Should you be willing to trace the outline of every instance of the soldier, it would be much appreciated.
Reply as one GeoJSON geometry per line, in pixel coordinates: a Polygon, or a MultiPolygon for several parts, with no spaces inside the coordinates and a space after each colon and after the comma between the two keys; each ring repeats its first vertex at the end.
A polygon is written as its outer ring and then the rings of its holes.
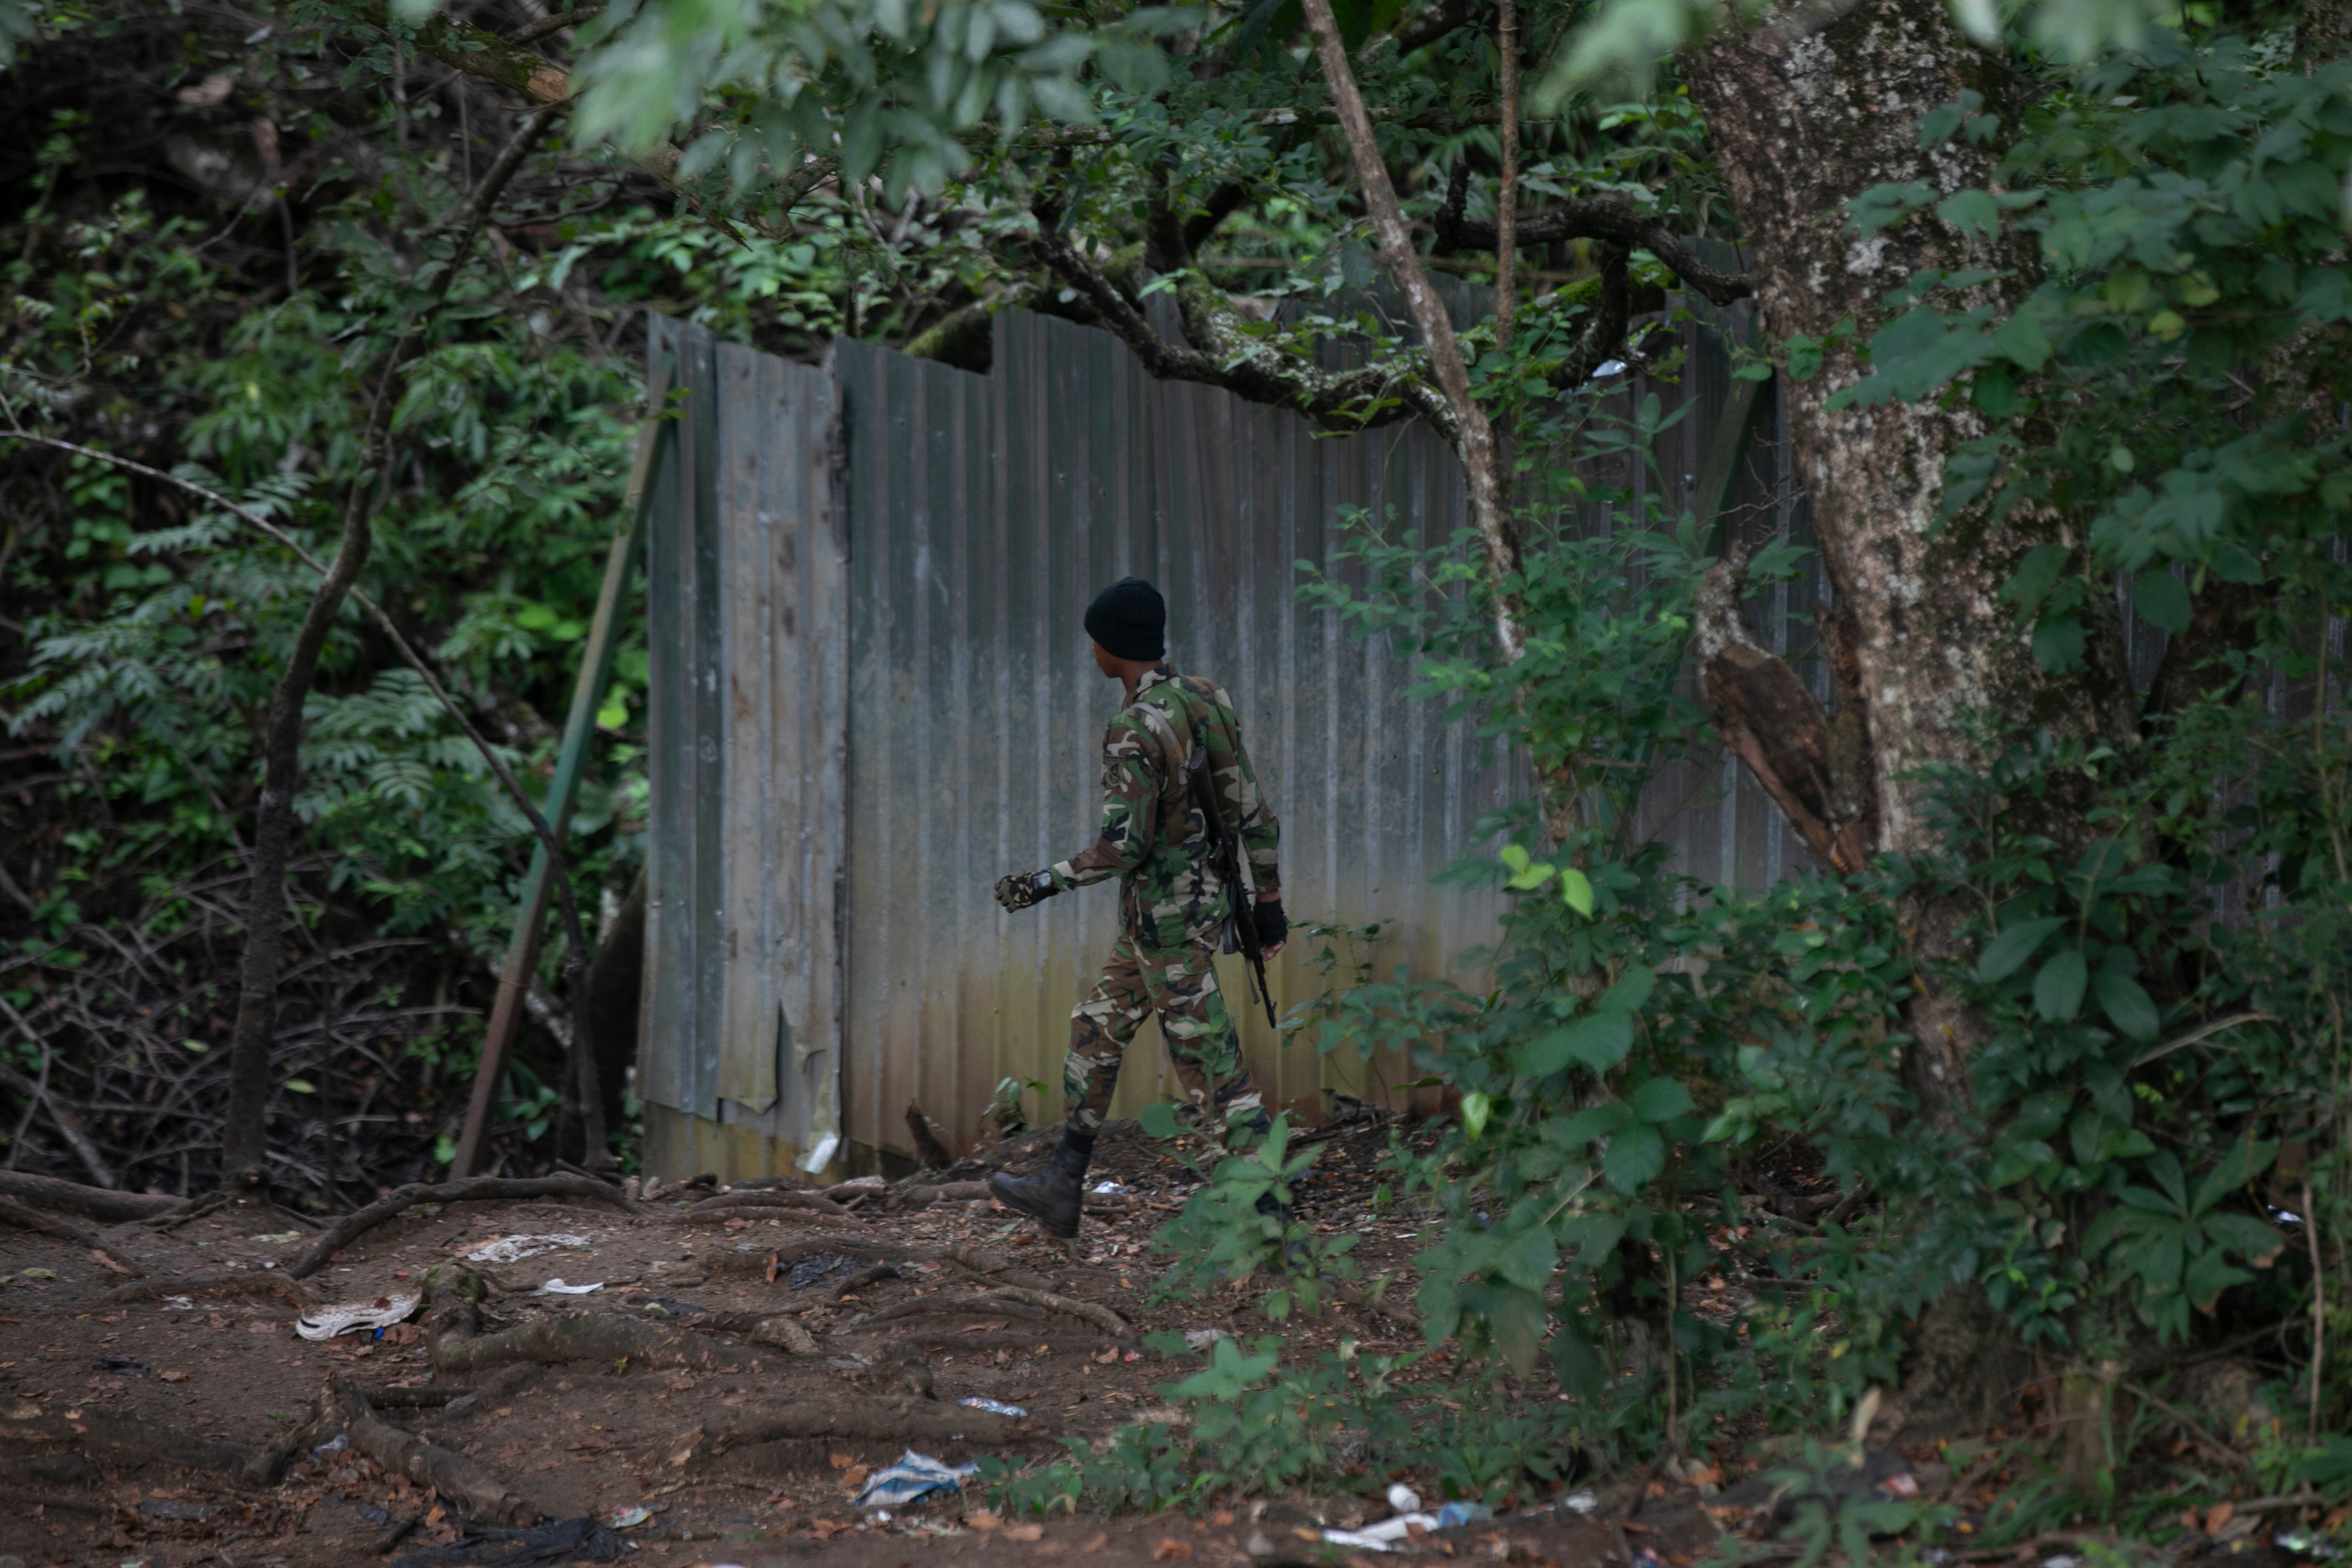
{"type": "Polygon", "coordinates": [[[1146,1016],[1155,1013],[1180,1079],[1195,1106],[1234,1130],[1264,1129],[1267,1119],[1241,1057],[1238,1035],[1219,991],[1213,960],[1229,914],[1225,889],[1208,869],[1211,832],[1188,787],[1186,765],[1197,747],[1204,749],[1224,823],[1238,833],[1255,886],[1255,917],[1262,950],[1271,957],[1287,937],[1277,867],[1278,823],[1263,799],[1227,693],[1207,679],[1181,675],[1164,661],[1165,603],[1152,585],[1129,576],[1101,591],[1085,613],[1096,663],[1105,676],[1123,682],[1126,702],[1104,735],[1101,837],[1084,851],[1045,870],[1002,878],[994,894],[1007,910],[1020,910],[1070,889],[1117,877],[1120,882],[1120,934],[1096,984],[1074,1011],[1064,1082],[1066,1121],[1061,1144],[1047,1167],[1029,1176],[992,1175],[989,1190],[1008,1207],[1036,1219],[1057,1238],[1076,1237],[1082,1205],[1083,1180],[1129,1045],[1146,1016]]]}

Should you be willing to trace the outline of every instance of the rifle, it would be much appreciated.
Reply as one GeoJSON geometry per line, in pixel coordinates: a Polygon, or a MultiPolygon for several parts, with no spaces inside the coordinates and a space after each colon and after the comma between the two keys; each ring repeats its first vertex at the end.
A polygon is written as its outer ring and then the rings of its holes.
{"type": "Polygon", "coordinates": [[[1210,840],[1204,864],[1226,893],[1229,912],[1224,924],[1223,952],[1242,954],[1255,981],[1254,998],[1264,1005],[1270,1026],[1279,1026],[1266,978],[1265,958],[1249,895],[1243,879],[1237,835],[1225,822],[1211,773],[1205,747],[1196,742],[1185,766],[1188,791],[1202,815],[1210,840]]]}

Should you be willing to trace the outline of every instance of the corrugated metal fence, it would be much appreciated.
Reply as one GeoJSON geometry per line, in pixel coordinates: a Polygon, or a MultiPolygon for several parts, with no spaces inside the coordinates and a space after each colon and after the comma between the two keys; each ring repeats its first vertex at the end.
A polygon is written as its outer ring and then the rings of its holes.
{"type": "MultiPolygon", "coordinates": [[[[1492,898],[1433,881],[1472,845],[1475,821],[1522,795],[1519,771],[1427,701],[1409,700],[1410,658],[1297,602],[1302,559],[1339,575],[1340,508],[1359,505],[1431,542],[1467,521],[1460,472],[1444,443],[1417,421],[1345,439],[1318,438],[1301,419],[1205,387],[1153,382],[1110,336],[1018,311],[997,318],[993,370],[982,377],[860,342],[838,342],[829,374],[715,342],[699,328],[657,321],[650,352],[673,355],[686,408],[657,483],[650,541],[653,805],[647,989],[639,1079],[653,1169],[761,1174],[844,1135],[852,1169],[910,1150],[909,1103],[968,1138],[1001,1079],[1034,1079],[1055,1115],[1068,1010],[1115,935],[1114,892],[1095,888],[1010,917],[989,896],[993,879],[1072,855],[1096,837],[1098,739],[1119,695],[1093,668],[1079,616],[1095,590],[1126,573],[1151,579],[1170,599],[1171,661],[1228,686],[1282,826],[1286,902],[1295,920],[1384,923],[1371,962],[1437,974],[1495,932],[1492,898]]],[[[1670,510],[1713,484],[1746,532],[1805,531],[1769,394],[1751,444],[1725,426],[1746,414],[1721,336],[1696,323],[1681,328],[1689,367],[1664,398],[1694,405],[1657,454],[1670,510]]],[[[1659,780],[1657,825],[1699,877],[1763,887],[1803,852],[1752,782],[1719,766],[1659,780]]],[[[1319,1114],[1326,1089],[1380,1095],[1399,1077],[1279,1045],[1256,1014],[1244,1042],[1268,1099],[1319,1114]]],[[[1763,635],[1801,653],[1815,584],[1776,589],[1763,635]]],[[[1165,1087],[1155,1030],[1139,1037],[1115,1110],[1129,1114],[1165,1087]]],[[[1273,989],[1284,1006],[1324,986],[1303,939],[1280,961],[1273,989]]],[[[1232,1011],[1245,1018],[1237,960],[1222,966],[1232,1011]]]]}

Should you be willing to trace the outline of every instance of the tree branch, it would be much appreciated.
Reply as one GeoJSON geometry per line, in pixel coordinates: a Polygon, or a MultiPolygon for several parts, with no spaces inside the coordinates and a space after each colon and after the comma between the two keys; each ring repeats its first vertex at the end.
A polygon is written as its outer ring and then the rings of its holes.
{"type": "Polygon", "coordinates": [[[1492,583],[1496,638],[1506,662],[1516,663],[1525,651],[1517,596],[1510,585],[1521,569],[1520,545],[1503,489],[1498,454],[1491,424],[1471,393],[1466,367],[1448,314],[1422,267],[1350,68],[1328,0],[1302,0],[1326,81],[1355,162],[1362,192],[1386,262],[1405,294],[1452,418],[1450,434],[1469,483],[1472,522],[1486,549],[1492,583]]]}
{"type": "Polygon", "coordinates": [[[1124,342],[1155,378],[1192,382],[1225,389],[1252,401],[1294,409],[1328,428],[1347,432],[1372,428],[1418,413],[1435,413],[1409,362],[1348,371],[1327,371],[1282,355],[1275,346],[1242,331],[1242,319],[1198,273],[1181,274],[1175,291],[1187,334],[1197,346],[1183,348],[1162,338],[1109,278],[1055,231],[1056,213],[1045,206],[1039,210],[1039,233],[1034,243],[1045,262],[1087,302],[1102,326],[1124,342]]]}
{"type": "MultiPolygon", "coordinates": [[[[1706,263],[1687,238],[1674,233],[1659,218],[1621,201],[1596,197],[1570,203],[1517,220],[1517,242],[1523,246],[1581,238],[1608,240],[1630,249],[1645,249],[1703,297],[1719,307],[1753,294],[1753,287],[1744,276],[1717,269],[1706,263]]],[[[1459,225],[1459,242],[1469,248],[1494,249],[1499,239],[1496,224],[1465,221],[1459,225]]]]}

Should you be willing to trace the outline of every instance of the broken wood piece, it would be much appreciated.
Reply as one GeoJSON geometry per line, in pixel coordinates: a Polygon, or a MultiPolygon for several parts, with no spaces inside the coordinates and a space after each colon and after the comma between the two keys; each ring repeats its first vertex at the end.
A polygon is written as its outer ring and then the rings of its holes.
{"type": "Polygon", "coordinates": [[[1003,1443],[1020,1436],[1024,1421],[977,1409],[905,1395],[880,1395],[856,1400],[793,1401],[752,1405],[724,1413],[648,1448],[638,1461],[641,1471],[680,1469],[696,1461],[718,1457],[734,1448],[774,1440],[815,1438],[864,1439],[926,1446],[957,1442],[1003,1443]]]}
{"type": "Polygon", "coordinates": [[[576,1175],[556,1175],[532,1178],[471,1177],[437,1184],[410,1183],[341,1220],[319,1238],[302,1257],[284,1271],[292,1279],[304,1279],[326,1264],[333,1255],[367,1232],[419,1205],[558,1197],[583,1198],[611,1205],[631,1214],[643,1213],[642,1207],[612,1184],[576,1175]]]}
{"type": "MultiPolygon", "coordinates": [[[[878,1336],[871,1342],[898,1344],[915,1343],[943,1350],[989,1352],[1001,1349],[1031,1355],[1042,1349],[1050,1353],[1080,1352],[1096,1355],[1108,1349],[1125,1351],[1140,1349],[1140,1341],[1105,1335],[1080,1334],[1022,1333],[905,1322],[893,1324],[887,1336],[878,1336]]],[[[835,1335],[832,1342],[836,1348],[851,1342],[848,1335],[835,1335]]],[[[859,1335],[870,1323],[859,1326],[859,1335]]]]}
{"type": "Polygon", "coordinates": [[[541,1511],[469,1458],[393,1425],[376,1414],[356,1384],[346,1382],[336,1390],[336,1400],[351,1447],[393,1473],[402,1475],[419,1487],[431,1489],[465,1518],[507,1525],[528,1525],[541,1518],[541,1511]]]}

